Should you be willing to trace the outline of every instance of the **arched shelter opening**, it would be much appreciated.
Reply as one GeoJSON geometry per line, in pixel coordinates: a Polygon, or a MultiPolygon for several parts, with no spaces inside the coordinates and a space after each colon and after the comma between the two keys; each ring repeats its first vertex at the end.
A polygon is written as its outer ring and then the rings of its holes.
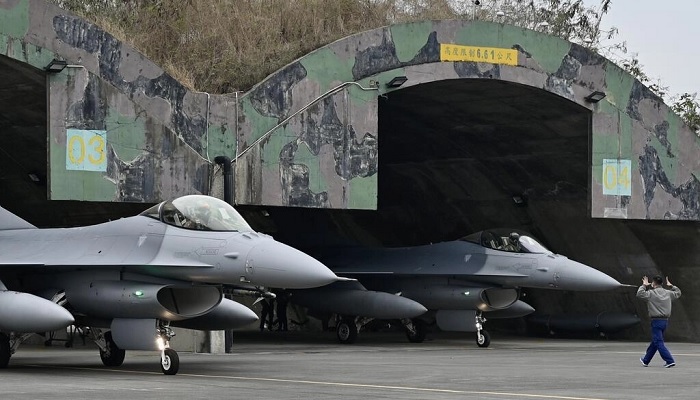
{"type": "MultiPolygon", "coordinates": [[[[421,84],[392,92],[379,100],[379,214],[388,216],[403,215],[401,219],[391,223],[397,242],[419,243],[456,238],[468,233],[497,226],[525,226],[534,228],[527,207],[536,206],[538,199],[556,199],[558,203],[577,203],[586,211],[585,204],[588,199],[589,165],[590,110],[558,95],[526,85],[492,79],[450,79],[421,84]],[[410,228],[409,224],[420,226],[419,230],[410,228]]],[[[544,208],[551,209],[556,203],[549,201],[544,208]]]]}

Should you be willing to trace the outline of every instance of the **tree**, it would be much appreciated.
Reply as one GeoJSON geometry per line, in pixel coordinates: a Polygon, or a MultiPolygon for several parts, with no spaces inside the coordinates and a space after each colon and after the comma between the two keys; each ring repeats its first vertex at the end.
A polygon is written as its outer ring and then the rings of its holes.
{"type": "Polygon", "coordinates": [[[684,93],[673,103],[672,108],[696,134],[700,138],[700,107],[697,100],[697,93],[690,94],[688,93],[684,93]]]}
{"type": "Polygon", "coordinates": [[[600,42],[600,20],[610,7],[611,0],[602,0],[600,8],[585,7],[582,0],[569,1],[559,0],[491,0],[479,2],[475,0],[210,0],[206,1],[158,0],[52,0],[57,4],[94,22],[138,49],[188,87],[213,93],[221,93],[248,89],[268,75],[297,58],[328,43],[352,34],[395,23],[434,19],[477,18],[484,20],[500,20],[519,26],[548,32],[594,49],[600,42]]]}

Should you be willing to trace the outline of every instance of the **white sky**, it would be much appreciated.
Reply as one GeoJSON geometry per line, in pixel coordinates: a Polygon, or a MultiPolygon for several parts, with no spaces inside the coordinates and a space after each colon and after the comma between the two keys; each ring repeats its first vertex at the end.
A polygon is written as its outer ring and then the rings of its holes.
{"type": "MultiPolygon", "coordinates": [[[[642,69],[652,81],[668,87],[668,94],[675,95],[700,92],[700,52],[695,41],[700,39],[700,0],[613,0],[610,12],[603,17],[601,28],[606,30],[613,25],[619,30],[616,42],[626,41],[628,53],[637,53],[642,69]]],[[[585,0],[587,5],[599,7],[600,0],[585,0]]]]}

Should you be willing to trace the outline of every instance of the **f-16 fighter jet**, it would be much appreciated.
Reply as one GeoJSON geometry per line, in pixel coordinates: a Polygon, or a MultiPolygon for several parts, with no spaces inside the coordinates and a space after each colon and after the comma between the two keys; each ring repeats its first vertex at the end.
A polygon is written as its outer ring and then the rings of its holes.
{"type": "Polygon", "coordinates": [[[0,368],[7,367],[10,357],[28,333],[58,330],[72,324],[87,328],[99,349],[101,359],[106,366],[120,366],[127,350],[160,350],[161,370],[167,375],[177,374],[180,358],[169,345],[174,326],[203,330],[233,329],[254,322],[258,318],[252,310],[223,296],[222,284],[252,289],[267,287],[297,289],[321,286],[340,280],[337,276],[317,260],[266,235],[255,232],[233,207],[219,199],[194,194],[161,203],[135,216],[92,226],[60,229],[40,229],[0,207],[0,368]]]}
{"type": "Polygon", "coordinates": [[[553,253],[525,232],[493,229],[474,233],[459,240],[414,247],[392,248],[337,248],[317,254],[317,258],[326,264],[338,275],[357,279],[361,287],[369,293],[385,293],[385,298],[376,297],[368,307],[357,303],[351,311],[342,299],[353,292],[340,289],[348,284],[341,282],[330,285],[335,290],[314,289],[297,291],[290,299],[320,312],[340,314],[342,318],[336,325],[338,337],[341,342],[350,343],[356,339],[359,321],[366,322],[372,319],[366,317],[402,319],[410,342],[421,342],[425,336],[425,324],[435,322],[442,330],[476,332],[477,346],[486,347],[490,344],[490,336],[484,328],[485,318],[514,318],[530,314],[535,309],[519,299],[520,288],[535,288],[580,291],[602,291],[621,287],[620,283],[608,275],[593,268],[553,253]],[[414,313],[420,314],[418,305],[429,311],[416,318],[398,315],[414,313]],[[385,309],[385,317],[374,315],[376,309],[385,309]],[[398,296],[411,301],[402,304],[395,301],[398,296]]]}

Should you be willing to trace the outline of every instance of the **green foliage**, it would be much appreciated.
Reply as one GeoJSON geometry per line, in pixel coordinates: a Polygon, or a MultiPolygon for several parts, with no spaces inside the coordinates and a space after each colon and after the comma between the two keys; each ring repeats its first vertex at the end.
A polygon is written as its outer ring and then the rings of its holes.
{"type": "Polygon", "coordinates": [[[647,86],[650,90],[662,98],[666,97],[668,93],[668,87],[662,86],[660,82],[652,83],[650,79],[647,74],[643,70],[643,66],[639,62],[636,56],[633,56],[626,60],[622,61],[622,67],[628,72],[635,77],[641,82],[647,86]]]}
{"type": "Polygon", "coordinates": [[[609,32],[601,31],[600,26],[603,15],[607,13],[611,5],[611,0],[602,0],[599,9],[586,6],[584,0],[533,0],[529,1],[515,0],[498,0],[489,2],[487,6],[482,6],[476,15],[480,19],[493,20],[548,33],[595,50],[600,44],[602,38],[612,38],[617,32],[614,28],[609,32]]]}
{"type": "Polygon", "coordinates": [[[455,18],[493,20],[547,32],[594,49],[599,45],[601,37],[614,33],[600,33],[600,20],[610,7],[611,0],[602,0],[599,9],[584,6],[583,0],[482,0],[479,7],[469,0],[206,0],[52,0],[57,4],[94,22],[138,49],[180,81],[194,89],[215,93],[224,93],[248,89],[276,70],[311,51],[348,35],[396,23],[424,20],[455,18]]]}
{"type": "Polygon", "coordinates": [[[688,94],[690,93],[684,93],[673,103],[672,107],[673,111],[677,113],[692,130],[700,137],[700,107],[696,98],[698,93],[688,94]]]}

